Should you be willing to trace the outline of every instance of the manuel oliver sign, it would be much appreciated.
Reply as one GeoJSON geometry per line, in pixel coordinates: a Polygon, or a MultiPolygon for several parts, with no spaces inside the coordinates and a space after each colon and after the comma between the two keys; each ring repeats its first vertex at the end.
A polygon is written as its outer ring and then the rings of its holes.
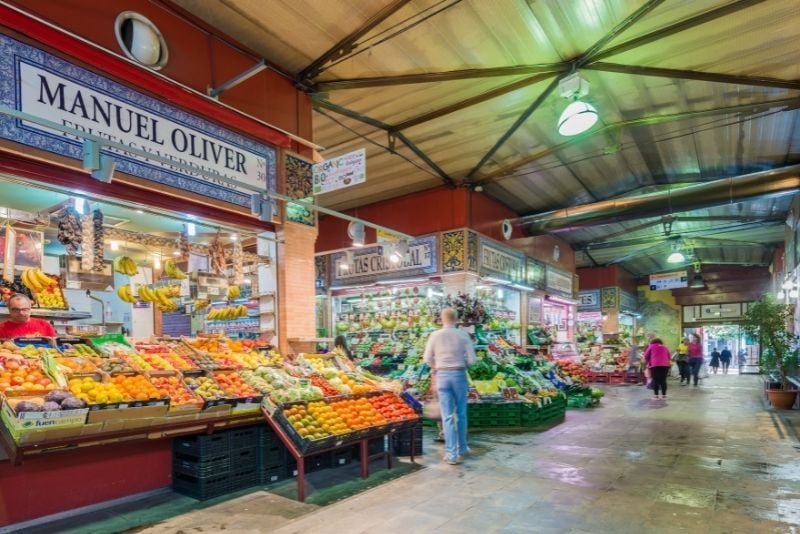
{"type": "MultiPolygon", "coordinates": [[[[10,38],[0,35],[0,98],[3,104],[23,112],[166,159],[173,163],[163,163],[120,149],[105,147],[101,150],[114,157],[119,171],[176,188],[238,205],[250,206],[249,191],[241,191],[223,181],[182,169],[175,164],[188,165],[257,190],[274,189],[276,177],[276,154],[273,148],[259,144],[197,116],[190,114],[10,38]]],[[[82,156],[82,139],[30,122],[0,116],[0,137],[79,160],[82,156]]]]}

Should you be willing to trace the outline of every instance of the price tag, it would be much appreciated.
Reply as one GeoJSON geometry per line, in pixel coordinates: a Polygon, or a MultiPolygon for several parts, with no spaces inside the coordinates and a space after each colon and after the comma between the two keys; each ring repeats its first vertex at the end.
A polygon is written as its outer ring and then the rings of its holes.
{"type": "Polygon", "coordinates": [[[407,366],[403,363],[399,364],[398,363],[397,369],[400,370],[404,370],[406,367],[407,366]]]}
{"type": "Polygon", "coordinates": [[[65,285],[67,289],[80,289],[81,287],[81,282],[78,280],[67,280],[65,285]]]}
{"type": "Polygon", "coordinates": [[[220,288],[218,287],[211,286],[207,287],[207,294],[210,295],[219,295],[220,293],[220,288]]]}

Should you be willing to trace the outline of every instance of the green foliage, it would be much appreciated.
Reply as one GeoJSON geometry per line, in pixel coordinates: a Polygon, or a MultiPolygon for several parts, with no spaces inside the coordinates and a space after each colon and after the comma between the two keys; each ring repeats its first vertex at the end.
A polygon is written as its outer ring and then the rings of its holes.
{"type": "Polygon", "coordinates": [[[758,339],[761,347],[761,362],[762,372],[778,371],[784,389],[788,389],[787,375],[797,369],[800,350],[797,346],[798,337],[788,329],[793,315],[792,306],[777,303],[771,295],[767,294],[749,307],[742,327],[746,333],[758,339]]]}

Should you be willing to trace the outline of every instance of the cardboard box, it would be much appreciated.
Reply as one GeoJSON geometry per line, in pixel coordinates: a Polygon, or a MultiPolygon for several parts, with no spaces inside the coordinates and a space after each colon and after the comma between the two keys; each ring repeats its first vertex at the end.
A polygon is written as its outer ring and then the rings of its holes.
{"type": "Polygon", "coordinates": [[[2,406],[3,419],[11,432],[16,433],[37,429],[48,428],[58,428],[82,426],[86,421],[88,408],[73,410],[22,412],[17,413],[14,408],[20,401],[35,399],[41,402],[42,396],[32,397],[19,396],[5,400],[2,406]]]}
{"type": "Polygon", "coordinates": [[[123,420],[144,418],[161,417],[165,416],[168,409],[168,405],[161,405],[157,406],[150,406],[130,407],[114,409],[108,409],[88,412],[87,423],[105,422],[111,420],[123,420]]]}

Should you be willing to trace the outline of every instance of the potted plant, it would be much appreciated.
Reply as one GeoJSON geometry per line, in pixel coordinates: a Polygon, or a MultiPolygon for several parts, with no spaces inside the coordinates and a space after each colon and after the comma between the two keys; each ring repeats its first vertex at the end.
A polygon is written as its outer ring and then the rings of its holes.
{"type": "Polygon", "coordinates": [[[758,339],[761,349],[760,367],[763,373],[777,372],[780,382],[780,389],[768,388],[767,394],[771,404],[777,409],[790,409],[794,404],[798,390],[790,388],[790,383],[787,379],[787,375],[797,370],[800,351],[797,346],[798,338],[789,328],[793,313],[792,306],[777,303],[771,295],[767,294],[758,301],[751,305],[745,315],[745,321],[742,326],[746,333],[758,339]]]}

